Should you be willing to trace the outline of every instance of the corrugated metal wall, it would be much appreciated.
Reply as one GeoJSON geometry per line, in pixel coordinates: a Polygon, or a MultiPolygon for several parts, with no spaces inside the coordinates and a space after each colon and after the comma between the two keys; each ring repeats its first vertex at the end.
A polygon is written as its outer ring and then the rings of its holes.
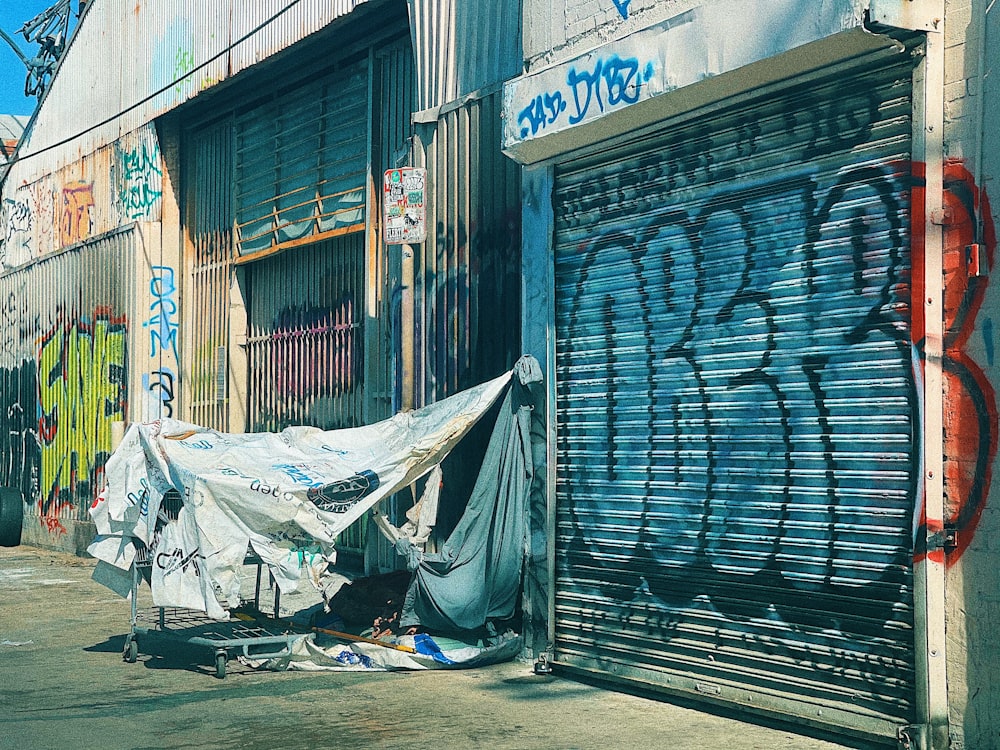
{"type": "Polygon", "coordinates": [[[520,73],[522,64],[521,45],[521,26],[522,16],[520,0],[508,0],[486,3],[470,3],[457,0],[408,0],[413,43],[419,75],[417,79],[417,108],[421,111],[446,104],[477,90],[494,86],[520,73]]]}
{"type": "Polygon", "coordinates": [[[242,430],[244,425],[229,425],[228,351],[230,339],[230,295],[233,282],[233,197],[230,178],[233,173],[233,123],[231,115],[189,134],[185,143],[186,165],[185,173],[186,221],[191,247],[187,259],[188,282],[184,296],[184,346],[187,377],[183,380],[188,408],[188,419],[197,424],[220,430],[242,430]]]}
{"type": "MultiPolygon", "coordinates": [[[[520,352],[520,167],[501,154],[501,83],[521,71],[521,2],[479,4],[431,0],[408,0],[410,28],[416,63],[416,93],[415,138],[411,165],[427,169],[427,240],[410,248],[403,267],[406,313],[402,328],[413,342],[405,358],[408,368],[402,374],[403,402],[413,406],[428,404],[508,370],[520,352]]],[[[462,443],[447,461],[437,528],[430,546],[445,538],[457,521],[472,488],[488,435],[476,433],[462,443]]]]}
{"type": "Polygon", "coordinates": [[[501,97],[499,92],[449,108],[432,124],[418,126],[418,166],[427,167],[429,186],[427,241],[414,247],[414,324],[415,398],[417,405],[427,404],[499,374],[512,365],[520,351],[520,167],[500,153],[501,97]]]}
{"type": "Polygon", "coordinates": [[[105,463],[111,451],[111,423],[128,419],[129,346],[130,318],[134,301],[134,239],[131,230],[105,235],[72,250],[0,276],[0,432],[0,484],[20,489],[28,505],[26,525],[41,524],[45,533],[57,536],[67,533],[74,521],[89,520],[87,512],[98,490],[105,463]]]}
{"type": "Polygon", "coordinates": [[[44,159],[30,159],[13,167],[16,181],[32,182],[55,165],[66,165],[169,111],[201,92],[279,52],[366,4],[366,0],[262,0],[242,4],[229,0],[162,0],[158,2],[132,2],[128,0],[104,0],[92,3],[77,29],[38,113],[21,155],[26,156],[41,149],[48,149],[44,159]],[[101,64],[94,64],[94,50],[101,50],[101,64]]]}
{"type": "Polygon", "coordinates": [[[694,120],[557,168],[555,202],[557,407],[555,657],[559,663],[733,703],[889,736],[914,718],[913,533],[919,498],[919,409],[910,336],[911,73],[909,60],[789,88],[765,100],[694,120]]]}
{"type": "MultiPolygon", "coordinates": [[[[411,299],[407,307],[412,319],[412,344],[412,379],[403,384],[412,391],[410,404],[423,406],[498,375],[511,367],[520,353],[520,167],[499,152],[502,98],[499,91],[482,98],[473,98],[445,107],[433,122],[416,124],[415,165],[427,168],[427,241],[412,246],[412,271],[407,275],[411,299]]],[[[483,425],[460,444],[445,463],[438,522],[430,547],[446,538],[463,511],[476,478],[489,432],[483,425]]]]}
{"type": "MultiPolygon", "coordinates": [[[[369,422],[387,418],[410,403],[403,398],[404,370],[404,346],[409,347],[412,343],[403,339],[404,305],[412,304],[412,290],[403,278],[403,249],[399,246],[386,246],[380,230],[374,232],[375,273],[370,291],[372,307],[378,312],[369,322],[369,335],[383,354],[381,360],[369,359],[367,374],[369,394],[369,422]]],[[[385,170],[410,163],[413,131],[410,117],[414,110],[416,85],[413,53],[411,43],[407,40],[376,51],[375,57],[375,108],[373,122],[375,143],[372,154],[372,177],[376,190],[372,221],[374,226],[381,227],[381,176],[385,170]]]]}

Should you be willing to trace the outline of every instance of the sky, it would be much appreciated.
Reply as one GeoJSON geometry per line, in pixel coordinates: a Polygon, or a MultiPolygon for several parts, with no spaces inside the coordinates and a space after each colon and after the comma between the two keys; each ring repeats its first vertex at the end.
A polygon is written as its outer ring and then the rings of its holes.
{"type": "MultiPolygon", "coordinates": [[[[31,115],[36,101],[35,97],[28,98],[23,95],[27,71],[22,62],[4,40],[0,37],[0,114],[31,115]]],[[[17,42],[23,54],[30,59],[37,53],[37,45],[29,45],[22,35],[16,33],[24,23],[55,4],[56,0],[0,0],[0,27],[17,42]]],[[[78,2],[73,0],[71,8],[74,14],[71,20],[71,28],[74,21],[78,2]]]]}

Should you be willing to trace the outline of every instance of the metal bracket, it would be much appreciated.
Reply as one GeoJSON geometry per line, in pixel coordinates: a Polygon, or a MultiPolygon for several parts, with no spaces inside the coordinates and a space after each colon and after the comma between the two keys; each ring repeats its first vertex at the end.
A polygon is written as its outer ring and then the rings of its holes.
{"type": "Polygon", "coordinates": [[[966,256],[967,274],[970,278],[977,277],[987,277],[989,274],[989,262],[986,250],[985,245],[981,243],[974,243],[966,246],[965,250],[966,256]]]}
{"type": "Polygon", "coordinates": [[[915,750],[913,735],[916,728],[909,726],[904,726],[897,728],[897,738],[899,750],[915,750]]]}
{"type": "Polygon", "coordinates": [[[536,675],[548,675],[552,673],[551,658],[551,654],[543,651],[537,657],[533,670],[536,675]]]}
{"type": "Polygon", "coordinates": [[[945,524],[944,533],[943,545],[945,553],[949,554],[955,551],[959,544],[959,530],[953,525],[949,524],[945,524]]]}

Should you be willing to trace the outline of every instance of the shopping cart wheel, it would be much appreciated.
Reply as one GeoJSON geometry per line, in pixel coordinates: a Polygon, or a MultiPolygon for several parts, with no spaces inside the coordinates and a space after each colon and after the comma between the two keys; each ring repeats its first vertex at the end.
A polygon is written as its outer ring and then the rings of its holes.
{"type": "Polygon", "coordinates": [[[127,638],[123,653],[123,658],[126,663],[136,663],[138,652],[137,642],[131,638],[127,638]]]}
{"type": "Polygon", "coordinates": [[[220,679],[224,679],[226,675],[227,659],[227,653],[224,651],[220,651],[216,653],[215,660],[215,668],[216,676],[220,679]]]}

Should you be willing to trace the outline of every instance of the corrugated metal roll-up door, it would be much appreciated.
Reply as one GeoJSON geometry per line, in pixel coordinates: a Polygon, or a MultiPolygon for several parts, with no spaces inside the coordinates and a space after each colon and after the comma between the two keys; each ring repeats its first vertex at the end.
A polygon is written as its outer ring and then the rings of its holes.
{"type": "Polygon", "coordinates": [[[675,123],[639,141],[578,156],[556,168],[556,558],[554,658],[557,664],[866,733],[888,735],[913,720],[914,656],[911,529],[918,490],[918,413],[910,334],[911,71],[908,65],[854,61],[861,66],[826,78],[791,83],[772,95],[675,123]]]}

